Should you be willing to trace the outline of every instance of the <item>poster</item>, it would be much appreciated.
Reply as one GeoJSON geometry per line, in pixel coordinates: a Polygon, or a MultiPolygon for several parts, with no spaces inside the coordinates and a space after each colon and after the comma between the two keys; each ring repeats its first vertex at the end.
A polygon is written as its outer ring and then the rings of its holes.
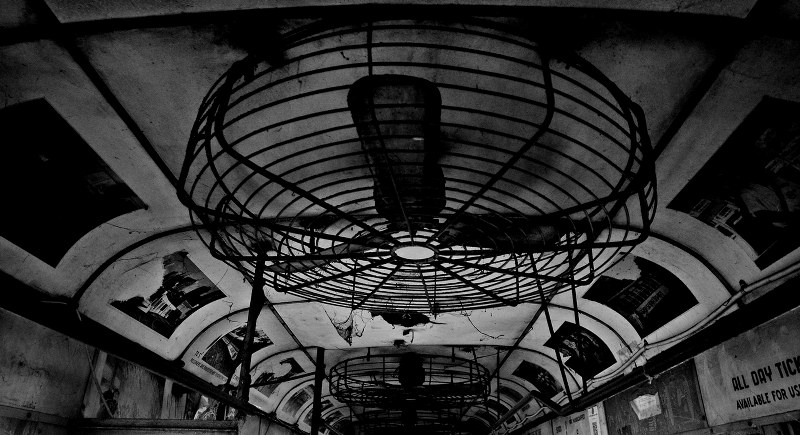
{"type": "Polygon", "coordinates": [[[800,309],[796,309],[727,341],[695,357],[700,387],[705,401],[710,425],[717,425],[800,409],[800,340],[798,336],[800,329],[800,309]]]}
{"type": "Polygon", "coordinates": [[[303,405],[304,405],[313,399],[313,387],[314,386],[310,385],[294,393],[289,399],[283,407],[282,410],[285,413],[293,416],[302,409],[303,405]]]}
{"type": "Polygon", "coordinates": [[[682,281],[666,269],[648,260],[632,255],[627,255],[600,277],[582,297],[607,306],[623,316],[636,330],[643,338],[699,303],[697,299],[682,281]]]}
{"type": "Polygon", "coordinates": [[[3,157],[0,161],[0,182],[4,186],[3,197],[6,208],[0,215],[0,235],[54,268],[74,244],[91,230],[116,217],[146,207],[134,193],[45,99],[36,99],[0,109],[0,130],[3,134],[3,157]]]}
{"type": "MultiPolygon", "coordinates": [[[[203,354],[201,359],[206,363],[222,374],[226,379],[232,375],[238,364],[238,358],[239,354],[243,348],[246,334],[246,325],[243,325],[218,338],[203,354]]],[[[256,329],[253,340],[252,354],[264,348],[273,344],[263,330],[256,329]]]]}
{"type": "MultiPolygon", "coordinates": [[[[602,404],[598,404],[580,412],[561,417],[557,417],[551,420],[552,429],[552,433],[556,435],[608,435],[608,431],[605,425],[605,421],[602,404]]],[[[543,433],[547,432],[540,427],[539,430],[543,433]]]]}
{"type": "Polygon", "coordinates": [[[587,435],[591,434],[588,420],[587,411],[584,411],[572,414],[567,416],[555,418],[552,422],[553,429],[553,433],[559,435],[587,435]]]}
{"type": "Polygon", "coordinates": [[[148,296],[135,296],[126,300],[111,301],[110,304],[149,328],[168,339],[181,323],[193,313],[202,307],[226,296],[188,257],[187,252],[181,251],[175,253],[167,255],[162,258],[163,270],[162,284],[157,290],[148,296]]]}
{"type": "Polygon", "coordinates": [[[752,111],[715,154],[667,206],[672,209],[689,214],[737,242],[762,270],[800,246],[800,103],[765,97],[752,111]]]}
{"type": "Polygon", "coordinates": [[[533,363],[523,360],[512,374],[525,380],[532,385],[541,393],[546,397],[550,398],[563,390],[563,388],[549,371],[533,363]]]}
{"type": "Polygon", "coordinates": [[[585,328],[569,322],[564,322],[554,334],[543,344],[557,351],[567,358],[565,365],[573,370],[584,379],[591,378],[614,364],[616,359],[606,344],[592,332],[585,328]]]}
{"type": "Polygon", "coordinates": [[[516,390],[505,385],[501,385],[498,390],[501,395],[505,396],[509,399],[511,403],[516,403],[523,399],[523,395],[516,390]]]}
{"type": "Polygon", "coordinates": [[[601,402],[599,404],[591,407],[586,410],[587,420],[590,432],[591,435],[608,435],[607,429],[605,423],[605,417],[603,407],[601,402]]]}
{"type": "Polygon", "coordinates": [[[286,380],[304,373],[303,369],[293,357],[289,357],[284,359],[261,373],[255,380],[252,385],[261,393],[269,398],[280,385],[281,381],[286,380]]]}

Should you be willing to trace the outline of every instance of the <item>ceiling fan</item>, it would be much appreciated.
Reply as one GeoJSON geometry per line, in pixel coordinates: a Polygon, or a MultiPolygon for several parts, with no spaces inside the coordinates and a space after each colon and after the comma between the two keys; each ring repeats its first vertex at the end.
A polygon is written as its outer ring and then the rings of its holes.
{"type": "Polygon", "coordinates": [[[656,204],[650,145],[641,109],[595,68],[574,54],[547,50],[512,28],[470,19],[460,22],[391,19],[350,23],[316,23],[284,35],[285,59],[273,66],[257,55],[238,62],[212,88],[200,108],[180,176],[181,194],[212,253],[250,276],[262,269],[273,289],[309,299],[356,309],[437,313],[541,301],[572,286],[589,283],[613,255],[640,242],[647,234],[656,204]]]}
{"type": "Polygon", "coordinates": [[[338,363],[331,368],[330,375],[331,394],[342,403],[370,408],[403,408],[407,405],[420,409],[441,409],[462,406],[466,403],[485,400],[491,389],[489,371],[477,361],[454,356],[440,356],[407,352],[399,354],[369,355],[350,358],[338,363]]]}

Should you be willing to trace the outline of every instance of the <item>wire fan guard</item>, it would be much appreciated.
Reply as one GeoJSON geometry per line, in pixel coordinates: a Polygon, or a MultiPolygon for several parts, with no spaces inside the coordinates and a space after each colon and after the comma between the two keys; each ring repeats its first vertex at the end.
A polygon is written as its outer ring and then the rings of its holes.
{"type": "Polygon", "coordinates": [[[352,24],[317,23],[284,34],[280,63],[252,55],[234,64],[214,85],[202,103],[192,131],[180,177],[181,196],[211,253],[251,277],[260,269],[275,290],[326,303],[360,309],[441,313],[547,300],[557,292],[588,283],[619,253],[642,241],[648,233],[656,202],[652,153],[642,111],[594,67],[576,55],[549,50],[507,27],[471,20],[456,23],[409,20],[380,20],[352,24]]]}
{"type": "Polygon", "coordinates": [[[475,361],[453,356],[442,356],[407,353],[396,355],[383,355],[355,357],[340,362],[331,368],[329,380],[331,394],[338,400],[344,403],[369,407],[393,408],[410,404],[418,409],[456,407],[485,399],[490,393],[490,377],[487,369],[475,361]]]}
{"type": "Polygon", "coordinates": [[[356,433],[367,435],[378,434],[407,434],[411,432],[425,434],[471,435],[476,431],[471,422],[464,422],[460,420],[462,414],[449,410],[436,409],[432,410],[404,410],[394,409],[392,410],[372,410],[359,415],[357,422],[353,425],[356,433]]]}

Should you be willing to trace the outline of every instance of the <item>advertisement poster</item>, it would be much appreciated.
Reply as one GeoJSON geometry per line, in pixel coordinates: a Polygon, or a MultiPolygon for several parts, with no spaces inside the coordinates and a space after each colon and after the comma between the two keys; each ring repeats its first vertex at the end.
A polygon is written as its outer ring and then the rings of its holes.
{"type": "Polygon", "coordinates": [[[800,325],[800,310],[796,309],[740,335],[695,357],[700,387],[705,401],[709,424],[717,425],[800,409],[800,340],[797,336],[800,325]]]}
{"type": "Polygon", "coordinates": [[[762,270],[800,246],[800,103],[766,97],[759,103],[716,153],[669,204],[668,208],[686,213],[712,227],[741,246],[762,270]]]}
{"type": "Polygon", "coordinates": [[[608,433],[605,422],[605,416],[602,402],[596,405],[591,407],[586,410],[588,424],[591,435],[608,435],[608,433]]]}
{"type": "Polygon", "coordinates": [[[574,370],[577,374],[586,379],[590,379],[615,363],[615,358],[606,344],[597,336],[587,329],[569,322],[564,322],[554,334],[545,342],[545,346],[554,349],[567,357],[565,365],[574,370]]]}
{"type": "Polygon", "coordinates": [[[162,285],[148,296],[138,295],[126,300],[111,301],[110,304],[166,338],[170,337],[180,324],[194,312],[208,304],[226,296],[188,257],[187,252],[180,251],[162,257],[163,271],[162,285]]]}
{"type": "Polygon", "coordinates": [[[563,417],[560,417],[552,420],[553,432],[556,435],[587,435],[591,434],[588,417],[588,411],[583,411],[563,417]]]}
{"type": "Polygon", "coordinates": [[[269,368],[261,373],[255,380],[251,386],[269,398],[279,386],[283,382],[304,373],[303,369],[297,361],[292,356],[275,363],[269,368]]]}
{"type": "Polygon", "coordinates": [[[677,277],[666,269],[646,259],[632,255],[628,255],[602,275],[582,297],[607,306],[621,315],[636,329],[640,336],[645,337],[674,319],[697,304],[697,300],[685,284],[677,277]]]}
{"type": "Polygon", "coordinates": [[[512,374],[527,381],[546,397],[551,397],[562,391],[563,387],[556,380],[553,375],[543,368],[524,359],[512,374]]]}

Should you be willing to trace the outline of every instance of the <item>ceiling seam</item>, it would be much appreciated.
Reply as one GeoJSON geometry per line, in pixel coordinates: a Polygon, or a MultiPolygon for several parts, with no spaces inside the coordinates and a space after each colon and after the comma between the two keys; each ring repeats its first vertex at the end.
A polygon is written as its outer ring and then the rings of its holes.
{"type": "MultiPolygon", "coordinates": [[[[701,263],[720,283],[731,296],[738,292],[735,288],[709,260],[696,251],[680,242],[668,236],[651,230],[649,234],[653,237],[669,244],[679,249],[701,263]]],[[[631,227],[632,230],[638,230],[634,227],[631,227]]]]}
{"type": "Polygon", "coordinates": [[[39,0],[38,4],[45,21],[52,22],[47,26],[53,26],[54,40],[65,48],[73,60],[80,68],[122,121],[165,176],[177,190],[177,178],[171,171],[164,161],[156,151],[153,145],[133,118],[92,64],[90,59],[77,45],[75,36],[69,33],[49,6],[45,0],[39,0]]]}
{"type": "Polygon", "coordinates": [[[682,128],[691,115],[715,84],[722,73],[735,59],[736,55],[753,36],[757,32],[763,31],[762,24],[764,17],[768,15],[769,5],[767,0],[761,0],[756,3],[747,16],[743,19],[730,22],[733,31],[726,32],[727,35],[734,35],[731,39],[725,38],[720,41],[722,53],[715,58],[710,66],[687,94],[683,103],[675,116],[654,147],[654,158],[657,159],[682,128]]]}

